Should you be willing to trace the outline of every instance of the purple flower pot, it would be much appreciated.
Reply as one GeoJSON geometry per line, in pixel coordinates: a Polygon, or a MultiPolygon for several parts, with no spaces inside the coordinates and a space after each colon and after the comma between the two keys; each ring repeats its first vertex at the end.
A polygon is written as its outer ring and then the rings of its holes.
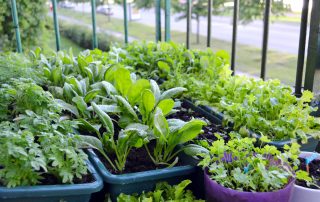
{"type": "Polygon", "coordinates": [[[292,190],[294,184],[294,180],[291,180],[283,189],[273,192],[244,192],[230,189],[222,186],[210,178],[206,171],[205,173],[204,171],[204,180],[206,199],[207,202],[287,202],[289,201],[292,190]]]}

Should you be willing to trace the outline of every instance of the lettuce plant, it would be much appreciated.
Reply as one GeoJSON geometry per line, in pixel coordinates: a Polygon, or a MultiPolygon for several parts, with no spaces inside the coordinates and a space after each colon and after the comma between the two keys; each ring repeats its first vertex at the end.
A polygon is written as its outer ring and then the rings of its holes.
{"type": "MultiPolygon", "coordinates": [[[[259,192],[264,192],[275,191],[283,188],[294,176],[293,170],[297,168],[299,151],[299,146],[296,142],[290,147],[286,145],[282,154],[276,147],[268,145],[257,147],[254,146],[255,139],[251,138],[232,139],[227,143],[222,139],[216,141],[211,145],[207,151],[200,154],[204,159],[198,164],[203,167],[210,177],[213,180],[225,187],[240,191],[259,192]]],[[[263,141],[268,142],[266,136],[263,136],[263,141]]]]}
{"type": "Polygon", "coordinates": [[[140,195],[136,194],[130,195],[123,194],[123,193],[118,196],[117,201],[118,202],[142,202],[146,201],[155,202],[169,201],[194,202],[204,202],[204,200],[197,200],[193,194],[190,190],[186,190],[187,186],[192,182],[189,180],[185,180],[180,183],[176,185],[171,186],[166,182],[161,182],[157,184],[155,190],[151,192],[151,191],[146,193],[144,192],[140,195]]]}

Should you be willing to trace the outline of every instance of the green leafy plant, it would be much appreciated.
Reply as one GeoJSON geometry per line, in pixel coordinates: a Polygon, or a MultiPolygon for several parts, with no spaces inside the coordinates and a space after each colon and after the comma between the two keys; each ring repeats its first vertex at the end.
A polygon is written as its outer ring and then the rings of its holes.
{"type": "Polygon", "coordinates": [[[101,135],[99,129],[88,122],[83,120],[83,124],[85,124],[87,128],[91,128],[91,130],[96,132],[98,138],[91,136],[82,136],[83,142],[86,142],[87,146],[97,149],[106,159],[111,166],[115,171],[123,171],[125,168],[126,160],[132,148],[139,148],[143,146],[148,140],[147,131],[149,127],[138,123],[129,124],[126,128],[121,130],[116,134],[112,120],[99,106],[94,103],[92,103],[93,110],[97,115],[103,126],[105,131],[101,135]],[[114,162],[110,157],[111,155],[115,156],[114,162]]]}
{"type": "Polygon", "coordinates": [[[152,153],[149,150],[147,146],[145,146],[151,159],[152,159],[155,164],[162,164],[170,166],[174,166],[178,162],[178,158],[177,156],[184,148],[175,151],[177,145],[186,143],[190,141],[199,135],[202,131],[202,127],[207,123],[201,120],[194,119],[188,122],[183,121],[178,119],[168,119],[167,121],[161,109],[157,108],[153,119],[153,130],[152,137],[155,141],[155,146],[152,153]],[[173,159],[174,161],[170,163],[173,159]]]}
{"type": "Polygon", "coordinates": [[[12,79],[9,83],[3,84],[0,89],[0,97],[1,101],[0,108],[0,114],[1,120],[8,120],[15,118],[18,114],[23,113],[27,110],[31,110],[38,114],[45,113],[49,111],[57,113],[61,110],[55,102],[53,97],[50,93],[43,90],[40,86],[36,85],[33,81],[29,79],[25,79],[21,78],[22,79],[12,79]]]}
{"type": "MultiPolygon", "coordinates": [[[[81,149],[82,144],[81,139],[72,133],[69,133],[62,124],[60,128],[58,123],[54,124],[56,127],[48,125],[43,131],[33,131],[25,128],[26,123],[18,122],[1,122],[0,127],[2,132],[0,135],[0,144],[2,145],[0,149],[0,183],[8,187],[27,186],[39,184],[48,176],[54,177],[58,183],[73,183],[75,179],[81,179],[83,175],[87,174],[87,168],[86,164],[87,156],[81,149]]],[[[32,126],[27,128],[33,128],[32,126]]]]}
{"type": "MultiPolygon", "coordinates": [[[[232,139],[226,144],[223,139],[215,141],[206,153],[199,154],[204,159],[198,164],[203,167],[209,175],[211,179],[225,187],[240,191],[259,192],[265,192],[278,190],[283,188],[290,180],[294,175],[293,171],[297,166],[297,162],[299,151],[299,146],[296,142],[290,147],[286,145],[282,154],[276,147],[268,145],[257,147],[254,146],[255,139],[251,138],[232,139]]],[[[262,139],[268,141],[265,135],[262,139]]]]}
{"type": "Polygon", "coordinates": [[[155,190],[152,192],[146,192],[148,193],[143,192],[141,195],[135,194],[132,195],[120,194],[117,199],[118,202],[141,202],[145,201],[156,202],[167,202],[171,201],[182,202],[204,202],[204,200],[197,200],[193,194],[190,190],[186,190],[187,186],[192,182],[189,180],[185,180],[180,183],[176,185],[171,186],[166,182],[162,182],[157,184],[155,190]]]}

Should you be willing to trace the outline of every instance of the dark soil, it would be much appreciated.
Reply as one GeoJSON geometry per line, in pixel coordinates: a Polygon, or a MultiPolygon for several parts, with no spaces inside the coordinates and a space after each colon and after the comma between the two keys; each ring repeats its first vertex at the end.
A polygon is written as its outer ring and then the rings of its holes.
{"type": "MultiPolygon", "coordinates": [[[[314,178],[316,181],[316,183],[319,187],[320,185],[320,160],[313,160],[309,165],[309,172],[310,176],[314,178]]],[[[305,181],[296,180],[296,184],[300,186],[301,186],[313,189],[320,189],[313,185],[309,186],[308,186],[305,181]]],[[[300,162],[300,170],[302,170],[307,171],[306,166],[305,159],[303,158],[299,158],[300,162]]]]}
{"type": "MultiPolygon", "coordinates": [[[[53,175],[49,174],[44,174],[41,176],[45,178],[41,180],[40,181],[39,185],[58,185],[63,183],[57,178],[53,175]]],[[[94,177],[90,174],[87,174],[82,176],[82,179],[76,178],[73,181],[74,184],[77,184],[90,183],[95,181],[94,177]]]]}
{"type": "Polygon", "coordinates": [[[182,106],[177,113],[168,116],[167,118],[175,118],[180,119],[184,121],[189,121],[193,118],[201,119],[207,122],[208,125],[203,127],[203,129],[204,133],[200,134],[196,139],[197,140],[206,140],[210,143],[211,143],[217,140],[216,136],[213,134],[218,133],[227,142],[230,138],[228,134],[232,131],[231,128],[225,127],[224,127],[220,124],[216,124],[212,123],[206,119],[203,115],[190,109],[185,108],[183,104],[182,106]]]}
{"type": "MultiPolygon", "coordinates": [[[[136,149],[137,148],[135,148],[131,150],[128,156],[125,167],[125,170],[121,172],[114,170],[105,158],[97,151],[96,152],[99,157],[99,158],[108,170],[113,174],[121,174],[139,172],[158,169],[165,168],[168,166],[164,165],[155,165],[150,158],[145,148],[144,147],[136,149]]],[[[148,147],[150,152],[152,153],[154,145],[154,144],[155,143],[151,142],[148,147]]],[[[115,155],[110,155],[109,153],[109,156],[112,162],[116,161],[115,160],[115,155]]],[[[183,163],[179,161],[175,166],[179,166],[184,165],[183,163]]]]}

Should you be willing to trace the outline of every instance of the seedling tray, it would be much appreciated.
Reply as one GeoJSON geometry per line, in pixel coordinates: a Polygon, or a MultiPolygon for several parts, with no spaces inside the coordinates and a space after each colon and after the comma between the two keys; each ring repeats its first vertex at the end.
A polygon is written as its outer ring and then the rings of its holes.
{"type": "Polygon", "coordinates": [[[90,199],[92,193],[97,192],[101,190],[103,186],[103,182],[101,178],[97,173],[92,164],[88,161],[88,168],[93,177],[95,181],[90,183],[77,184],[63,185],[44,185],[28,186],[24,186],[13,188],[0,187],[0,201],[3,202],[88,202],[90,199]]]}

